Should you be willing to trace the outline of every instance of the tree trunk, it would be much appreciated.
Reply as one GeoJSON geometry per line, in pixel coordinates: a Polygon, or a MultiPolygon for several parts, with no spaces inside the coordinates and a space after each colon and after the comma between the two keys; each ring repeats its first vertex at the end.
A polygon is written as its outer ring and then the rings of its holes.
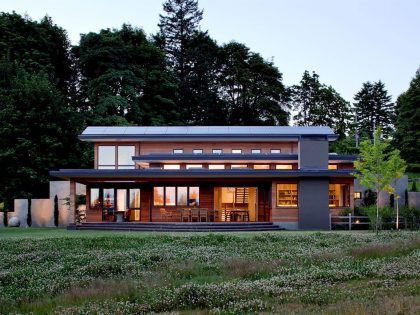
{"type": "Polygon", "coordinates": [[[379,190],[376,191],[377,195],[376,212],[376,233],[378,236],[379,229],[378,231],[379,225],[379,190]]]}

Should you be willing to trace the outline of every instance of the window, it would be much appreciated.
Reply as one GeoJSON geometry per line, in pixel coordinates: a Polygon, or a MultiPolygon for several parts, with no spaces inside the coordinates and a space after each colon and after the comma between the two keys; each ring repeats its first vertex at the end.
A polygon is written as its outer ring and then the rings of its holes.
{"type": "Polygon", "coordinates": [[[199,169],[203,167],[202,164],[187,164],[186,167],[186,169],[199,169]]]}
{"type": "Polygon", "coordinates": [[[354,192],[354,199],[361,199],[361,192],[354,192]]]}
{"type": "Polygon", "coordinates": [[[183,154],[183,149],[173,149],[173,154],[183,154]]]}
{"type": "Polygon", "coordinates": [[[199,187],[189,187],[189,206],[199,206],[199,187]]]}
{"type": "Polygon", "coordinates": [[[277,164],[276,166],[276,170],[289,170],[293,169],[293,168],[292,164],[277,164]]]}
{"type": "Polygon", "coordinates": [[[328,167],[329,170],[337,170],[337,164],[329,164],[328,167]]]}
{"type": "Polygon", "coordinates": [[[163,206],[164,204],[164,187],[154,187],[154,206],[163,206]]]}
{"type": "Polygon", "coordinates": [[[256,169],[262,170],[263,169],[270,169],[270,165],[268,164],[254,164],[253,168],[256,169]]]}
{"type": "Polygon", "coordinates": [[[116,161],[115,150],[115,146],[98,146],[98,169],[115,169],[116,161]]]}
{"type": "Polygon", "coordinates": [[[213,149],[212,152],[214,154],[222,154],[223,150],[222,152],[222,149],[213,149]]]}
{"type": "Polygon", "coordinates": [[[277,206],[280,207],[297,207],[298,203],[298,193],[297,184],[277,184],[277,206]]]}
{"type": "Polygon", "coordinates": [[[115,169],[117,164],[118,169],[135,169],[135,164],[132,158],[135,154],[135,146],[132,145],[128,146],[120,146],[102,145],[98,147],[98,169],[115,169]]]}
{"type": "Polygon", "coordinates": [[[203,150],[201,149],[193,149],[193,154],[203,154],[203,150]]]}
{"type": "Polygon", "coordinates": [[[177,187],[177,205],[180,206],[186,206],[188,205],[187,201],[188,195],[188,187],[177,187]]]}
{"type": "Polygon", "coordinates": [[[168,206],[174,206],[176,205],[175,192],[175,187],[165,187],[165,205],[168,206]]]}
{"type": "Polygon", "coordinates": [[[270,152],[272,154],[280,154],[281,152],[281,150],[279,149],[271,149],[270,152]]]}
{"type": "Polygon", "coordinates": [[[140,189],[130,189],[129,192],[129,208],[133,209],[138,208],[136,209],[141,208],[140,203],[140,189]]]}
{"type": "Polygon", "coordinates": [[[248,167],[248,165],[246,164],[232,164],[231,167],[231,169],[244,169],[248,167]]]}
{"type": "Polygon", "coordinates": [[[242,150],[240,149],[232,149],[231,153],[234,154],[242,154],[242,150]]]}
{"type": "Polygon", "coordinates": [[[167,170],[178,170],[180,169],[180,165],[178,164],[164,164],[164,167],[163,168],[167,170]]]}
{"type": "Polygon", "coordinates": [[[261,150],[259,149],[252,149],[251,152],[253,154],[260,154],[261,152],[261,150]]]}
{"type": "Polygon", "coordinates": [[[225,169],[225,165],[223,164],[209,164],[208,168],[212,170],[225,169]]]}
{"type": "Polygon", "coordinates": [[[349,207],[350,205],[350,186],[347,184],[330,184],[329,187],[329,206],[332,207],[349,207]]]}
{"type": "Polygon", "coordinates": [[[199,206],[199,187],[193,187],[181,186],[177,187],[171,186],[166,187],[154,187],[154,197],[153,205],[156,206],[193,206],[191,207],[199,206]]]}
{"type": "Polygon", "coordinates": [[[127,209],[127,190],[125,189],[117,189],[117,210],[120,211],[126,211],[127,209]]]}
{"type": "Polygon", "coordinates": [[[99,188],[91,188],[90,191],[90,207],[93,208],[99,208],[101,203],[100,200],[100,193],[99,188]]]}
{"type": "Polygon", "coordinates": [[[135,146],[118,146],[118,169],[134,169],[135,165],[134,160],[133,162],[132,158],[135,154],[135,146]]]}
{"type": "Polygon", "coordinates": [[[112,188],[105,188],[107,189],[103,189],[103,204],[105,208],[113,208],[114,206],[114,189],[112,188]]]}

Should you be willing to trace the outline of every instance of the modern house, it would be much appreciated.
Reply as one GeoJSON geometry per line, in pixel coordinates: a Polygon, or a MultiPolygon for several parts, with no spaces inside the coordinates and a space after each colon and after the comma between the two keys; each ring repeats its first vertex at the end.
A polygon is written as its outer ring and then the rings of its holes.
{"type": "Polygon", "coordinates": [[[79,137],[83,141],[94,142],[94,167],[90,169],[62,169],[50,172],[51,176],[70,181],[71,205],[76,223],[75,183],[86,184],[86,222],[133,222],[221,222],[271,222],[287,229],[329,229],[330,213],[335,214],[345,208],[354,208],[354,191],[353,162],[356,157],[329,154],[329,142],[338,138],[329,127],[238,126],[234,127],[223,126],[193,127],[87,127],[79,137]]]}

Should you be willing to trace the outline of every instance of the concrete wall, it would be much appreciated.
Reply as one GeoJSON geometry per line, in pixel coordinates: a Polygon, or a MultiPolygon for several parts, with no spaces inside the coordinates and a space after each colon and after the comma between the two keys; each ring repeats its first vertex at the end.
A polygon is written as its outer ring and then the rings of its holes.
{"type": "MultiPolygon", "coordinates": [[[[65,198],[69,197],[70,191],[70,181],[51,181],[49,189],[50,191],[50,199],[32,199],[31,209],[32,225],[34,227],[54,227],[54,198],[56,194],[58,198],[59,214],[59,226],[65,226],[73,221],[73,214],[69,210],[69,206],[65,204],[66,202],[65,198]]],[[[15,199],[14,204],[14,212],[8,213],[8,218],[14,217],[18,217],[22,227],[27,227],[28,199],[15,199]]],[[[76,188],[76,194],[85,194],[86,190],[85,186],[77,183],[76,188]]],[[[0,226],[3,226],[3,215],[1,212],[0,220],[1,218],[0,226]]]]}
{"type": "MultiPolygon", "coordinates": [[[[405,175],[397,181],[395,186],[396,192],[400,197],[398,201],[400,206],[406,205],[405,204],[405,191],[408,187],[408,176],[405,175]]],[[[365,187],[361,186],[359,180],[355,178],[354,191],[357,192],[361,192],[362,198],[363,199],[359,199],[355,200],[355,206],[359,206],[362,204],[365,192],[367,190],[365,187]]],[[[382,191],[379,195],[379,205],[380,207],[389,206],[390,204],[390,194],[386,192],[382,191]]],[[[395,206],[397,201],[395,198],[394,200],[394,204],[395,206]]]]}
{"type": "Polygon", "coordinates": [[[324,137],[301,137],[301,138],[298,144],[298,161],[300,169],[328,169],[328,153],[329,147],[328,140],[324,137]]]}
{"type": "Polygon", "coordinates": [[[329,209],[328,198],[329,180],[328,178],[322,179],[316,179],[307,178],[299,180],[299,187],[298,185],[299,193],[298,197],[299,203],[299,229],[308,230],[329,229],[329,209]]]}
{"type": "Polygon", "coordinates": [[[420,209],[420,192],[409,192],[408,195],[408,205],[417,209],[420,209]]]}

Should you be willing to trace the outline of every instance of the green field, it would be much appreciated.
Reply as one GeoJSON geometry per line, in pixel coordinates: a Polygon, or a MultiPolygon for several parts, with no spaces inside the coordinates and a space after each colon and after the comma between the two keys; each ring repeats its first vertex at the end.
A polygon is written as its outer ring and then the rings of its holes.
{"type": "Polygon", "coordinates": [[[368,232],[288,232],[236,233],[137,233],[68,231],[60,229],[22,229],[2,228],[0,232],[0,313],[113,314],[157,313],[208,314],[276,313],[285,314],[319,313],[336,314],[420,314],[420,232],[383,232],[378,235],[368,232]]]}

